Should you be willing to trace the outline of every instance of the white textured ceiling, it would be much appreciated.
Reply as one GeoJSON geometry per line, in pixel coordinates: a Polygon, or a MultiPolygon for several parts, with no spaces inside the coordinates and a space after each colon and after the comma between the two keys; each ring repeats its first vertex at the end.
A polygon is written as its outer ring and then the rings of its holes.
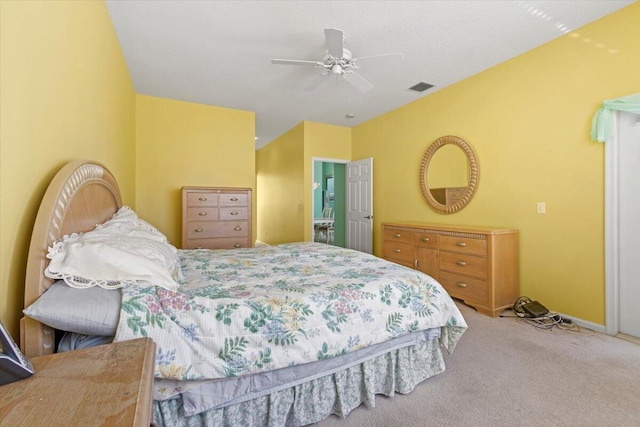
{"type": "Polygon", "coordinates": [[[140,94],[250,111],[256,114],[256,148],[262,147],[304,120],[351,127],[420,98],[552,40],[630,4],[634,0],[480,1],[220,1],[116,0],[107,4],[136,92],[140,94]],[[345,46],[355,57],[402,52],[404,60],[394,61],[381,59],[362,62],[358,72],[376,87],[363,94],[344,80],[330,78],[314,91],[303,91],[304,87],[323,70],[314,67],[277,65],[270,64],[272,58],[320,61],[325,50],[324,28],[339,28],[345,32],[345,46]],[[421,93],[407,89],[420,81],[434,84],[433,88],[421,93]]]}

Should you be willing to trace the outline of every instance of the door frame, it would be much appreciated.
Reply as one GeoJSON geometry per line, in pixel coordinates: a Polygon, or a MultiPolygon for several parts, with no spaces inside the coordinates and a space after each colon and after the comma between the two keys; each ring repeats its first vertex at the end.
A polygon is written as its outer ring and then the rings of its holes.
{"type": "Polygon", "coordinates": [[[619,259],[619,190],[619,160],[618,112],[613,113],[613,138],[605,142],[605,213],[604,217],[605,225],[605,332],[610,335],[616,335],[619,331],[619,292],[620,282],[619,259]]]}
{"type": "MultiPolygon", "coordinates": [[[[620,169],[620,141],[619,116],[622,112],[616,110],[612,116],[613,137],[605,142],[605,247],[605,334],[616,335],[620,333],[620,215],[620,178],[619,173],[620,169]]],[[[635,121],[640,124],[640,116],[635,121]]]]}
{"type": "Polygon", "coordinates": [[[352,161],[349,160],[319,157],[311,157],[311,203],[310,216],[309,220],[311,224],[311,241],[314,241],[314,218],[315,206],[314,191],[313,184],[314,186],[315,168],[315,162],[317,161],[325,163],[329,163],[346,164],[352,161]]]}

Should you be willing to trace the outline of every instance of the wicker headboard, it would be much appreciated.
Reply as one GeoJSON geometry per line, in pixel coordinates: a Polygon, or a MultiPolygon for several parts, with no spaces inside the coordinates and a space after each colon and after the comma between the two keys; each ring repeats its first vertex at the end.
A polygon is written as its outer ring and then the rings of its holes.
{"type": "MultiPolygon", "coordinates": [[[[36,218],[29,249],[26,272],[25,289],[25,308],[32,303],[54,282],[43,274],[48,262],[47,255],[48,247],[65,235],[75,232],[86,232],[110,218],[122,205],[119,189],[115,179],[108,169],[99,163],[83,160],[77,160],[69,163],[58,172],[51,182],[42,201],[36,218]]],[[[21,332],[20,337],[22,351],[28,358],[52,353],[54,349],[54,331],[49,327],[24,316],[20,323],[21,332]]]]}

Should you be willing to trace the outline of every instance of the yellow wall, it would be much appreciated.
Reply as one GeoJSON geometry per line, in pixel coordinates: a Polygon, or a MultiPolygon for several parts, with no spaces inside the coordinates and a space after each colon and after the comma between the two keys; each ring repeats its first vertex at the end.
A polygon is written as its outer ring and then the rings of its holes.
{"type": "Polygon", "coordinates": [[[97,160],[108,166],[118,180],[124,201],[135,206],[134,190],[135,158],[134,143],[135,97],[133,87],[105,4],[101,2],[1,1],[0,6],[0,312],[0,318],[17,340],[18,323],[23,305],[24,274],[31,231],[40,202],[50,180],[66,162],[78,158],[97,160]]]}
{"type": "Polygon", "coordinates": [[[256,152],[256,171],[258,216],[258,240],[268,244],[294,242],[304,240],[304,206],[311,202],[305,200],[304,184],[304,122],[296,126],[266,146],[256,152]]]}
{"type": "Polygon", "coordinates": [[[159,228],[175,246],[181,247],[181,186],[239,187],[253,189],[254,204],[253,227],[255,240],[256,219],[255,212],[255,113],[139,95],[136,100],[136,210],[139,216],[159,228]]]}
{"type": "Polygon", "coordinates": [[[257,186],[258,190],[258,240],[268,244],[272,244],[312,240],[312,159],[317,158],[340,160],[351,160],[351,128],[304,121],[258,151],[256,157],[257,186]]]}
{"type": "Polygon", "coordinates": [[[514,227],[520,229],[520,260],[521,294],[537,299],[550,308],[598,324],[604,324],[604,146],[589,139],[591,118],[602,101],[638,92],[640,85],[640,4],[635,4],[518,57],[352,129],[353,158],[374,156],[374,252],[380,255],[380,223],[387,221],[415,221],[457,224],[514,227]],[[420,194],[418,175],[421,158],[428,145],[439,136],[455,134],[471,144],[476,152],[481,170],[478,191],[470,205],[457,214],[443,215],[430,210],[420,194]],[[536,214],[536,202],[546,202],[547,214],[536,214]]]}

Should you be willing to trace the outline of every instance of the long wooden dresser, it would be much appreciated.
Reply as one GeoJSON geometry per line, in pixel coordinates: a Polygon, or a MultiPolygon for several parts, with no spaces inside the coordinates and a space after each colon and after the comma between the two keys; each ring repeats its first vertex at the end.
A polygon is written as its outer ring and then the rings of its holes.
{"type": "Polygon", "coordinates": [[[252,247],[252,210],[251,206],[252,190],[248,188],[208,187],[182,187],[182,249],[227,249],[252,247]]]}
{"type": "Polygon", "coordinates": [[[438,280],[452,297],[460,299],[480,312],[495,317],[504,309],[512,307],[519,294],[519,231],[514,229],[500,229],[485,227],[462,227],[427,224],[382,223],[382,250],[383,258],[421,271],[438,280]]]}

